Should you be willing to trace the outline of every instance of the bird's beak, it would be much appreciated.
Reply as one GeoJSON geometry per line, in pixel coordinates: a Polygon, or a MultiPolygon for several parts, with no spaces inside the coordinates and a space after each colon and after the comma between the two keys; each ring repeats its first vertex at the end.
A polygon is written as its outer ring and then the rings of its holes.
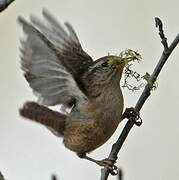
{"type": "Polygon", "coordinates": [[[120,65],[121,66],[123,67],[130,62],[134,60],[130,57],[127,58],[126,57],[120,65]]]}
{"type": "Polygon", "coordinates": [[[123,58],[122,59],[119,57],[117,56],[113,56],[115,57],[110,57],[110,58],[108,62],[109,67],[116,68],[123,68],[125,65],[134,60],[133,57],[129,57],[123,58]]]}

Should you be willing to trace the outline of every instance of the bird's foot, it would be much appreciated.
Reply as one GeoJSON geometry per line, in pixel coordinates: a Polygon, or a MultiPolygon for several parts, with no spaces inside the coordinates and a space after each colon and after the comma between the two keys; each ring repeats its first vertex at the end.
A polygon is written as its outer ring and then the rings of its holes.
{"type": "Polygon", "coordinates": [[[113,175],[117,175],[118,173],[118,167],[115,165],[114,164],[115,162],[116,161],[108,158],[105,159],[100,161],[95,162],[99,165],[107,168],[108,168],[112,176],[113,175]]]}
{"type": "Polygon", "coordinates": [[[142,118],[140,116],[139,112],[135,110],[136,109],[132,107],[130,108],[126,108],[126,109],[122,116],[123,120],[124,118],[128,118],[129,119],[131,117],[135,118],[135,125],[140,126],[141,126],[142,122],[142,118]]]}
{"type": "Polygon", "coordinates": [[[115,164],[114,166],[115,160],[107,158],[103,160],[96,160],[92,158],[87,156],[86,153],[77,153],[77,155],[81,158],[83,158],[95,163],[99,165],[100,166],[102,166],[108,168],[112,176],[113,175],[117,175],[118,173],[118,168],[115,164]]]}

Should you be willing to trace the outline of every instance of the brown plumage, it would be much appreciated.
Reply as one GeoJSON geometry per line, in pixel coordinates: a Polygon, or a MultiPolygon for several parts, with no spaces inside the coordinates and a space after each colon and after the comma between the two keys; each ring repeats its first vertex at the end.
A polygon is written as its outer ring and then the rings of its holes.
{"type": "Polygon", "coordinates": [[[102,145],[109,139],[116,129],[119,123],[122,119],[123,103],[123,96],[119,84],[125,62],[122,63],[115,67],[109,67],[108,62],[109,58],[113,58],[113,56],[106,56],[94,61],[92,59],[82,48],[77,36],[69,23],[65,23],[67,31],[62,28],[62,27],[45,9],[42,14],[47,23],[43,23],[35,17],[31,16],[31,23],[28,22],[21,17],[18,19],[23,28],[23,30],[27,37],[26,40],[21,41],[21,64],[24,75],[34,93],[38,98],[38,102],[27,102],[19,112],[22,116],[40,123],[48,127],[55,134],[63,137],[64,145],[71,150],[77,153],[79,157],[88,159],[101,165],[106,165],[106,161],[97,161],[86,156],[86,154],[102,145]],[[65,115],[59,112],[51,110],[46,106],[57,105],[62,104],[64,110],[66,108],[71,108],[71,112],[65,112],[65,115]]]}
{"type": "Polygon", "coordinates": [[[66,116],[58,112],[54,111],[53,111],[46,107],[38,104],[34,102],[28,102],[24,104],[23,108],[19,110],[20,114],[24,117],[28,118],[44,125],[50,128],[56,132],[57,132],[61,135],[63,135],[64,131],[66,116]]]}

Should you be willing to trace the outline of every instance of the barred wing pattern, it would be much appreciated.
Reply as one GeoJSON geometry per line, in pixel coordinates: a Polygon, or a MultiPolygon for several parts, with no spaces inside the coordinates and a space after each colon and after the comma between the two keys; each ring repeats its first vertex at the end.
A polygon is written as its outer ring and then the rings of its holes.
{"type": "Polygon", "coordinates": [[[21,40],[21,63],[24,74],[30,86],[33,90],[35,95],[37,95],[39,103],[46,105],[67,104],[76,101],[86,101],[87,97],[83,88],[82,82],[80,80],[80,74],[93,62],[90,56],[87,55],[82,49],[78,39],[74,31],[69,23],[65,23],[68,31],[67,33],[58,23],[47,11],[43,11],[43,14],[47,21],[49,25],[45,25],[36,18],[32,17],[31,21],[35,26],[20,17],[18,20],[23,27],[23,31],[27,36],[26,40],[21,40]]]}

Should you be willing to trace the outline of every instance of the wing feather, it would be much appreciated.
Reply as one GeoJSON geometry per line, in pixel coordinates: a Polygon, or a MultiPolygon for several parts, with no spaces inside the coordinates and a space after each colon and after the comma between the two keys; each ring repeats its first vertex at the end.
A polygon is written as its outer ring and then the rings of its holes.
{"type": "Polygon", "coordinates": [[[66,32],[64,28],[63,28],[47,10],[43,10],[43,16],[46,21],[45,22],[47,23],[42,23],[37,17],[33,16],[31,16],[31,21],[48,39],[55,45],[56,49],[60,52],[59,54],[61,55],[60,59],[61,61],[75,77],[75,78],[79,78],[79,75],[85,71],[93,62],[92,58],[84,51],[83,50],[80,43],[78,38],[74,30],[71,25],[67,22],[64,24],[67,30],[66,32]]]}
{"type": "Polygon", "coordinates": [[[26,40],[21,40],[21,64],[24,75],[29,83],[30,87],[34,90],[34,94],[38,96],[38,101],[42,104],[47,105],[66,104],[70,104],[71,101],[86,101],[87,99],[86,95],[82,91],[79,87],[78,83],[74,79],[74,75],[69,67],[65,66],[64,60],[66,60],[63,54],[63,48],[67,51],[71,43],[72,42],[78,44],[79,42],[77,37],[69,26],[69,31],[70,35],[67,34],[56,21],[55,19],[54,19],[46,13],[43,12],[44,16],[53,24],[53,33],[52,33],[50,29],[41,23],[37,20],[31,17],[31,21],[41,30],[36,29],[33,25],[29,23],[21,17],[18,19],[20,24],[23,26],[23,31],[27,36],[26,40]],[[55,49],[50,48],[46,42],[42,37],[45,37],[54,48],[55,49]],[[58,50],[57,54],[53,49],[58,50]],[[53,35],[54,31],[56,35],[53,35]]]}

